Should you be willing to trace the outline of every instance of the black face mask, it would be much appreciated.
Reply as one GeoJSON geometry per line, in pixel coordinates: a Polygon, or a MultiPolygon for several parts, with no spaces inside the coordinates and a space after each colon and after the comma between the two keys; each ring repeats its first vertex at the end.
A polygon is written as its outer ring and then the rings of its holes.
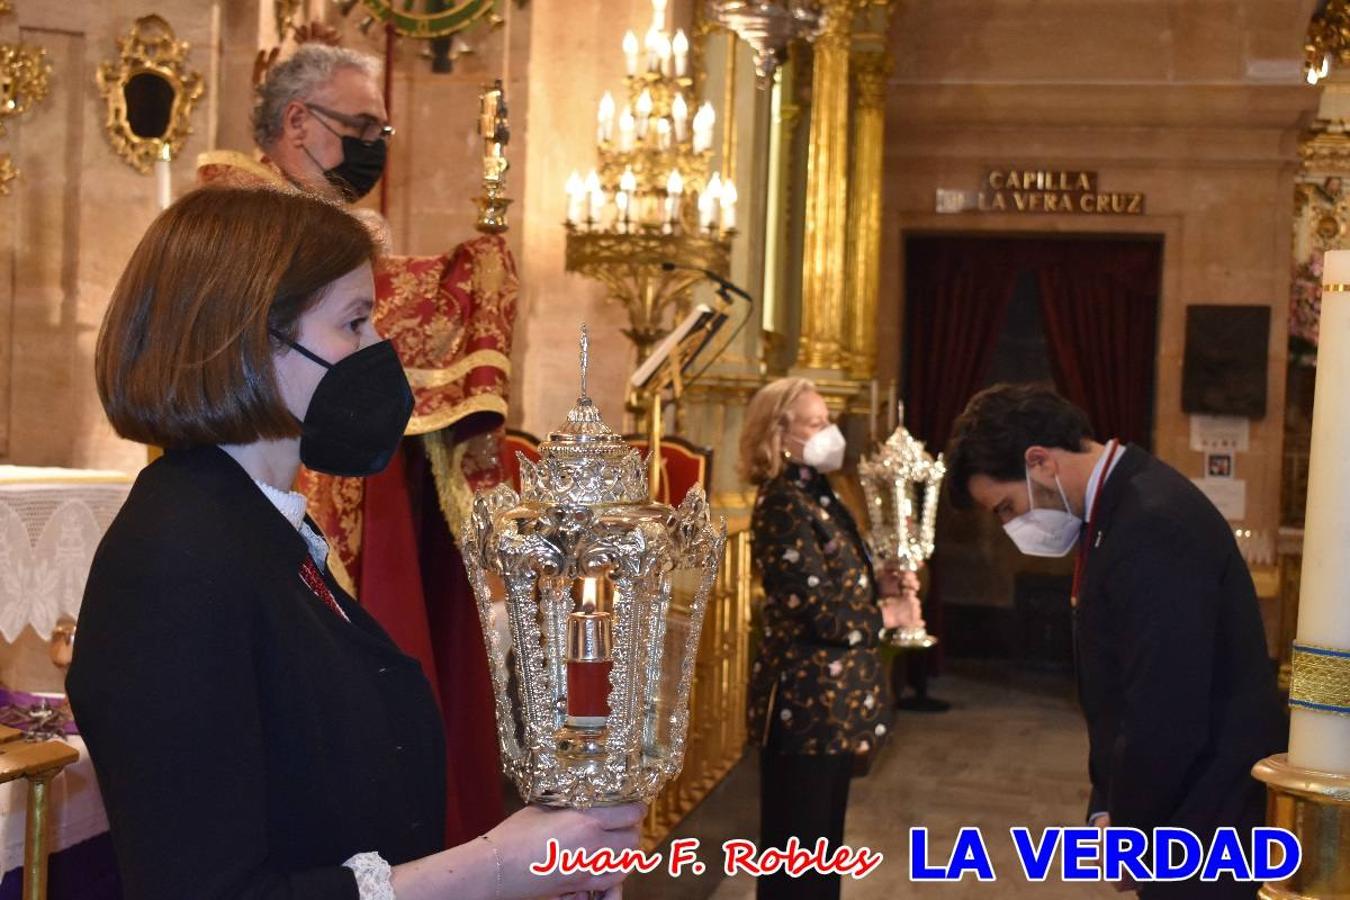
{"type": "Polygon", "coordinates": [[[302,346],[273,332],[274,336],[307,358],[328,370],[316,387],[302,424],[300,451],[301,462],[311,470],[337,476],[361,477],[383,472],[396,451],[414,407],[414,398],[398,357],[390,342],[382,341],[351,354],[336,363],[329,363],[302,346]]]}
{"type": "Polygon", "coordinates": [[[337,188],[350,203],[358,200],[370,192],[382,176],[387,161],[387,143],[382,139],[366,142],[354,137],[344,135],[340,137],[343,150],[343,159],[337,166],[324,170],[323,174],[330,184],[337,188]]]}

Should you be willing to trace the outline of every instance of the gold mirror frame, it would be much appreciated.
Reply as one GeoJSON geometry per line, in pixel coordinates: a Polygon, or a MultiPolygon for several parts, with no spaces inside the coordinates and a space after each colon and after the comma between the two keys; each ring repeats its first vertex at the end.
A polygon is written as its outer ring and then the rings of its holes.
{"type": "Polygon", "coordinates": [[[149,174],[155,160],[163,155],[166,148],[170,158],[178,154],[186,137],[191,133],[190,118],[193,107],[203,93],[201,73],[186,67],[186,57],[191,44],[177,40],[172,27],[159,15],[148,15],[137,20],[125,37],[119,40],[120,58],[114,62],[105,62],[98,69],[96,80],[107,107],[105,131],[114,149],[134,168],[143,174],[149,174]],[[174,96],[165,133],[160,137],[141,137],[132,130],[126,102],[126,87],[136,76],[145,74],[161,77],[173,87],[174,96]]]}

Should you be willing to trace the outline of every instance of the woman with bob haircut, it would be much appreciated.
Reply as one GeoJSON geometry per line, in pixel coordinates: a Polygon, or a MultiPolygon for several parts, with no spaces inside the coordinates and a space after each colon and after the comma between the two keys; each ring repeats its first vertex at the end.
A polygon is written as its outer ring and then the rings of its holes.
{"type": "Polygon", "coordinates": [[[290,491],[300,465],[344,476],[371,475],[387,465],[412,411],[412,396],[397,356],[372,328],[374,246],[368,230],[337,205],[298,192],[210,187],[182,197],[150,226],[117,285],[99,336],[95,358],[98,393],[114,429],[125,438],[163,447],[166,453],[143,470],[97,551],[88,580],[68,689],[105,800],[125,895],[130,900],[245,898],[360,900],[527,897],[612,888],[623,876],[531,875],[527,864],[544,859],[548,839],[588,851],[635,848],[641,805],[574,811],[527,807],[472,842],[444,850],[444,738],[433,695],[418,663],[400,652],[378,624],[339,587],[326,567],[327,545],[305,513],[304,496],[290,491]]]}
{"type": "MultiPolygon", "coordinates": [[[[752,557],[763,581],[762,634],[749,681],[748,733],[761,747],[761,846],[784,848],[791,837],[810,850],[822,838],[828,841],[827,855],[842,843],[850,779],[858,762],[876,752],[888,732],[891,708],[878,649],[882,630],[919,623],[916,576],[884,569],[875,571],[856,523],[825,477],[842,466],[846,443],[813,383],[803,378],[782,378],[761,388],[749,403],[740,442],[741,477],[759,488],[752,515],[752,557]]],[[[761,898],[838,898],[839,875],[807,874],[795,878],[781,872],[759,878],[756,891],[761,898]]]]}

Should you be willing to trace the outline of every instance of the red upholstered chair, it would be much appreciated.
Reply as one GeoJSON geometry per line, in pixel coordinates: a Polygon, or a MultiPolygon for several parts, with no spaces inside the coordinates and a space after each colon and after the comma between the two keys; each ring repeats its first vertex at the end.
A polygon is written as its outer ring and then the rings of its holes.
{"type": "Polygon", "coordinates": [[[520,430],[507,428],[499,443],[499,457],[501,461],[504,483],[510,484],[516,492],[520,492],[521,486],[520,469],[517,451],[534,463],[540,459],[539,446],[540,440],[532,434],[520,430]]]}
{"type": "MultiPolygon", "coordinates": [[[[661,441],[660,487],[657,500],[677,506],[683,499],[689,488],[696,484],[702,485],[705,495],[711,496],[711,481],[713,469],[713,449],[697,446],[679,436],[665,436],[661,441]]],[[[623,435],[629,443],[645,455],[648,447],[647,435],[623,435]]]]}

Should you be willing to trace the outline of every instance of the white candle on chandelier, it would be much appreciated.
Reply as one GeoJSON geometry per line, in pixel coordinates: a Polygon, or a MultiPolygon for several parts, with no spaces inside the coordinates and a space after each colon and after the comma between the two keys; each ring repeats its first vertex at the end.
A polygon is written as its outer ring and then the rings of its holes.
{"type": "Polygon", "coordinates": [[[723,186],[721,194],[721,230],[726,231],[733,230],[736,226],[736,205],[738,198],[737,190],[732,180],[728,179],[723,186]]]}
{"type": "Polygon", "coordinates": [[[638,139],[645,139],[654,105],[652,96],[648,90],[644,89],[636,103],[636,111],[637,117],[636,124],[638,139]]]}
{"type": "Polygon", "coordinates": [[[700,196],[699,201],[699,225],[702,230],[711,230],[716,223],[722,191],[722,182],[718,173],[714,172],[700,196]]]}
{"type": "Polygon", "coordinates": [[[716,212],[717,206],[715,201],[709,196],[706,191],[701,193],[698,200],[699,224],[700,231],[710,231],[716,218],[716,212]]]}
{"type": "Polygon", "coordinates": [[[591,170],[586,177],[584,184],[584,192],[589,201],[587,216],[588,221],[597,224],[603,211],[604,197],[600,184],[598,174],[595,170],[591,170]]]}
{"type": "Polygon", "coordinates": [[[679,215],[679,209],[683,191],[683,178],[677,170],[672,170],[668,177],[666,187],[666,224],[673,226],[678,223],[679,215]]]}
{"type": "Polygon", "coordinates": [[[622,46],[625,57],[627,74],[631,76],[637,74],[638,56],[639,46],[636,34],[632,30],[628,30],[625,34],[622,42],[622,46]]]}
{"type": "Polygon", "coordinates": [[[663,33],[659,37],[657,48],[660,62],[660,70],[663,75],[670,76],[672,72],[672,40],[663,33]]]}
{"type": "Polygon", "coordinates": [[[711,149],[715,122],[715,112],[710,102],[705,102],[700,107],[693,119],[693,152],[703,152],[711,149]]]}
{"type": "Polygon", "coordinates": [[[630,108],[626,105],[619,119],[619,145],[621,151],[630,151],[634,148],[636,129],[636,121],[630,108]]]}
{"type": "Polygon", "coordinates": [[[568,224],[576,224],[581,218],[583,214],[583,204],[586,191],[584,184],[578,172],[574,170],[567,180],[565,187],[568,197],[567,220],[568,224]]]}
{"type": "Polygon", "coordinates": [[[682,93],[677,93],[671,105],[671,115],[675,140],[679,142],[685,141],[686,127],[688,120],[688,106],[682,93]]]}
{"type": "Polygon", "coordinates": [[[664,30],[666,17],[667,0],[652,0],[653,14],[653,28],[657,30],[664,30]]]}
{"type": "Polygon", "coordinates": [[[590,194],[589,203],[589,219],[593,228],[602,228],[606,203],[606,195],[603,189],[598,188],[590,194]]]}
{"type": "Polygon", "coordinates": [[[637,180],[631,166],[626,166],[624,171],[620,179],[620,188],[632,196],[637,190],[637,180]]]}
{"type": "Polygon", "coordinates": [[[629,220],[629,196],[625,191],[619,190],[615,195],[615,202],[618,212],[618,218],[620,227],[620,231],[626,232],[629,220]]]}
{"type": "Polygon", "coordinates": [[[664,150],[670,149],[672,131],[670,122],[667,119],[661,118],[656,120],[657,144],[659,149],[664,150]]]}
{"type": "Polygon", "coordinates": [[[660,30],[654,27],[647,31],[643,42],[646,53],[646,68],[649,72],[658,70],[659,64],[659,45],[661,34],[660,30]]]}
{"type": "Polygon", "coordinates": [[[684,77],[687,73],[689,46],[689,40],[682,29],[676,32],[672,42],[672,47],[674,59],[674,74],[678,77],[684,77]]]}
{"type": "Polygon", "coordinates": [[[598,115],[597,142],[602,144],[611,142],[613,136],[613,129],[615,113],[615,101],[610,92],[606,91],[600,102],[598,115]]]}

